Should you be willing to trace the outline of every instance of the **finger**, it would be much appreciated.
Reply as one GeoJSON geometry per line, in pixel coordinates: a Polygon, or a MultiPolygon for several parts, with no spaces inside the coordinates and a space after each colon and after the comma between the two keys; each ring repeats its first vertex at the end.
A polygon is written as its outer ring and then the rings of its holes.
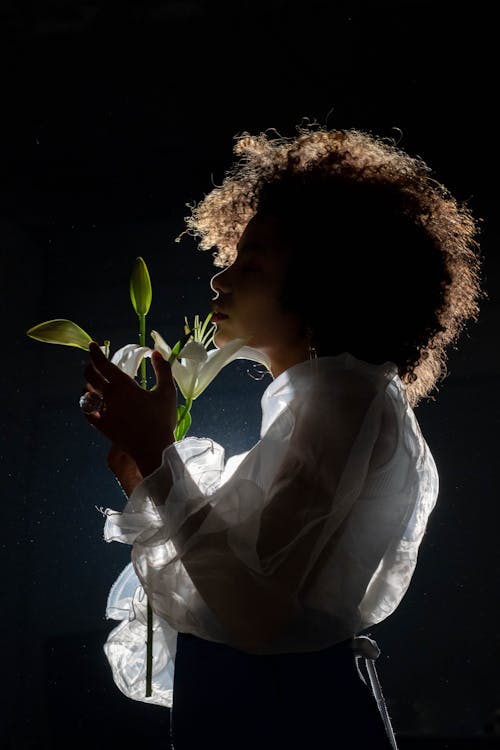
{"type": "Polygon", "coordinates": [[[85,366],[84,373],[87,383],[91,385],[94,389],[102,393],[104,386],[108,384],[109,381],[97,370],[92,361],[85,366]]]}
{"type": "Polygon", "coordinates": [[[98,412],[94,412],[88,413],[82,412],[86,420],[93,426],[97,428],[99,427],[99,423],[102,418],[102,415],[98,412]]]}
{"type": "Polygon", "coordinates": [[[163,357],[159,351],[153,351],[152,353],[151,360],[156,377],[157,391],[161,391],[165,392],[175,387],[175,383],[172,374],[171,366],[163,357]]]}
{"type": "Polygon", "coordinates": [[[111,362],[106,356],[99,345],[95,342],[91,342],[89,345],[89,351],[92,362],[96,370],[110,382],[116,382],[128,380],[131,378],[116,365],[111,362]]]}
{"type": "Polygon", "coordinates": [[[91,384],[87,381],[81,391],[81,396],[85,395],[85,393],[89,392],[98,394],[98,395],[102,396],[102,393],[99,391],[91,384]]]}

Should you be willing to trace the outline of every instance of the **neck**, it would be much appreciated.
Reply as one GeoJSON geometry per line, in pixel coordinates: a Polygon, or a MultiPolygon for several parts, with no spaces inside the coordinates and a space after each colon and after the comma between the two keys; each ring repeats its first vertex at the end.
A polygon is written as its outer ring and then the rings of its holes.
{"type": "Polygon", "coordinates": [[[265,353],[269,356],[271,364],[270,368],[273,378],[276,378],[286,370],[293,366],[309,359],[309,349],[303,342],[295,347],[277,351],[268,351],[265,353]]]}

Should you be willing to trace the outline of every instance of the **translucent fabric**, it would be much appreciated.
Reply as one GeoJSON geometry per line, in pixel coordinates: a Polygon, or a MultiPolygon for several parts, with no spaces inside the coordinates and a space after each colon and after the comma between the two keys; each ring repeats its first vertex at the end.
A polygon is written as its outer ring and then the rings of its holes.
{"type": "Polygon", "coordinates": [[[393,364],[371,365],[346,354],[299,363],[276,378],[263,393],[261,438],[248,452],[225,461],[223,448],[210,439],[189,437],[165,449],[162,466],[138,485],[121,513],[106,509],[105,540],[132,544],[131,560],[111,589],[105,614],[122,622],[109,635],[104,648],[118,687],[129,697],[171,707],[177,631],[182,631],[256,655],[316,651],[347,639],[388,617],[398,606],[407,589],[416,565],[419,547],[438,494],[438,476],[435,464],[393,364]],[[146,592],[154,613],[153,696],[145,699],[146,645],[146,592]]]}

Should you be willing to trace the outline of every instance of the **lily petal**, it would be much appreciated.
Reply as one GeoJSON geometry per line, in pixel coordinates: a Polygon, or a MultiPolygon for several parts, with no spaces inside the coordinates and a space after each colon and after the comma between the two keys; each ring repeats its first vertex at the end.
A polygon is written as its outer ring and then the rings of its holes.
{"type": "Polygon", "coordinates": [[[198,375],[199,366],[190,360],[186,360],[182,362],[176,359],[172,362],[172,374],[182,394],[185,399],[193,398],[192,393],[195,387],[198,375]]]}
{"type": "Polygon", "coordinates": [[[220,371],[227,364],[237,358],[237,354],[245,344],[243,339],[235,339],[219,349],[212,349],[207,352],[207,360],[201,368],[198,377],[194,391],[191,397],[194,399],[200,395],[212,381],[220,371]]]}
{"type": "Polygon", "coordinates": [[[135,344],[128,344],[116,351],[111,359],[111,362],[121,368],[125,373],[134,378],[137,374],[140,365],[144,357],[150,357],[152,350],[148,347],[142,347],[135,344]]]}
{"type": "Polygon", "coordinates": [[[183,360],[185,359],[197,364],[200,365],[207,360],[207,351],[204,346],[201,342],[193,341],[189,341],[184,347],[181,352],[180,358],[183,360]]]}
{"type": "Polygon", "coordinates": [[[155,344],[154,349],[160,351],[165,360],[169,359],[172,351],[171,347],[167,344],[159,332],[154,330],[150,332],[155,344]]]}
{"type": "Polygon", "coordinates": [[[256,349],[245,345],[235,355],[234,359],[244,359],[251,360],[263,365],[270,371],[271,366],[271,362],[268,356],[256,349]]]}

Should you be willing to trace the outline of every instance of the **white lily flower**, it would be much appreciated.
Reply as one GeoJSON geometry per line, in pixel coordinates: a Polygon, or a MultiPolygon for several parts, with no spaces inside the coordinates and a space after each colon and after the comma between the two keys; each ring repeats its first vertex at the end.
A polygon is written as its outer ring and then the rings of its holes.
{"type": "MultiPolygon", "coordinates": [[[[172,374],[185,400],[192,401],[198,397],[208,386],[224,366],[237,359],[248,359],[259,363],[269,369],[270,363],[267,357],[257,350],[246,345],[244,339],[235,339],[222,347],[212,349],[207,351],[204,344],[199,341],[189,341],[182,350],[180,358],[176,358],[172,363],[172,374]]],[[[152,349],[132,344],[128,344],[115,352],[111,361],[132,377],[136,377],[142,358],[151,356],[152,349]]],[[[157,331],[152,331],[151,335],[155,343],[154,349],[160,352],[167,361],[172,356],[172,349],[157,331]]]]}
{"type": "MultiPolygon", "coordinates": [[[[172,364],[172,373],[184,398],[194,400],[204,391],[224,366],[237,359],[248,359],[261,363],[269,369],[270,362],[262,353],[246,345],[244,339],[235,339],[222,347],[207,350],[203,344],[198,341],[189,341],[182,350],[180,359],[175,359],[172,364]]],[[[169,359],[172,350],[157,331],[152,331],[151,335],[155,342],[155,349],[161,352],[165,359],[169,359]]]]}

